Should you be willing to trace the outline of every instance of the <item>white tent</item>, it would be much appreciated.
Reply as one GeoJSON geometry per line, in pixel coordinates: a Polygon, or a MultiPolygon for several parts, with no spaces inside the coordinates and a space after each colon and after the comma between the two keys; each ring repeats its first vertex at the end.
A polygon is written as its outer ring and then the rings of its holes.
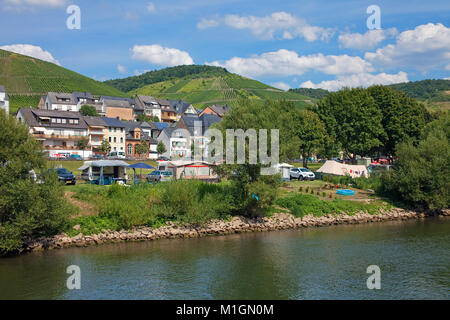
{"type": "Polygon", "coordinates": [[[325,174],[341,176],[349,175],[353,178],[362,177],[360,176],[368,177],[369,175],[366,166],[362,165],[349,165],[340,163],[332,160],[327,160],[321,168],[316,171],[325,174]]]}
{"type": "Polygon", "coordinates": [[[290,169],[294,167],[294,166],[284,163],[280,163],[275,166],[278,172],[282,174],[282,178],[285,180],[289,180],[290,178],[290,169]]]}

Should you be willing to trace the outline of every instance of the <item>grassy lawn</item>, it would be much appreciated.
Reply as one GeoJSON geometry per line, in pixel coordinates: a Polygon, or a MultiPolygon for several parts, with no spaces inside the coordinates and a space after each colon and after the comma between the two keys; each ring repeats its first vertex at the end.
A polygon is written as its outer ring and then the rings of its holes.
{"type": "MultiPolygon", "coordinates": [[[[308,163],[308,169],[309,169],[314,172],[320,168],[321,166],[322,168],[323,163],[308,163]]],[[[289,163],[289,164],[294,166],[295,167],[303,167],[303,163],[301,162],[297,163],[289,163]]]]}

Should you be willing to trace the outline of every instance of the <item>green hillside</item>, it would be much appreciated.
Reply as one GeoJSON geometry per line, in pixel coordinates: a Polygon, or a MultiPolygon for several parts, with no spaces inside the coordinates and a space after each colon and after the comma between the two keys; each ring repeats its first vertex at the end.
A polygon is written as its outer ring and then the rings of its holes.
{"type": "Polygon", "coordinates": [[[267,85],[261,82],[230,73],[224,68],[205,66],[192,66],[181,66],[154,71],[149,72],[140,76],[113,80],[105,82],[117,88],[135,88],[128,91],[129,95],[141,94],[142,95],[150,95],[158,98],[171,99],[173,100],[182,99],[191,103],[197,108],[201,108],[211,104],[227,104],[231,105],[240,98],[258,99],[262,100],[269,98],[274,100],[281,99],[292,101],[298,108],[302,108],[314,102],[314,99],[292,92],[287,92],[267,85]]]}
{"type": "Polygon", "coordinates": [[[125,93],[115,88],[54,64],[30,57],[14,53],[8,51],[0,50],[0,84],[4,85],[10,97],[10,113],[16,112],[19,107],[36,107],[41,96],[47,92],[52,91],[59,92],[86,91],[96,95],[128,96],[125,93]]]}

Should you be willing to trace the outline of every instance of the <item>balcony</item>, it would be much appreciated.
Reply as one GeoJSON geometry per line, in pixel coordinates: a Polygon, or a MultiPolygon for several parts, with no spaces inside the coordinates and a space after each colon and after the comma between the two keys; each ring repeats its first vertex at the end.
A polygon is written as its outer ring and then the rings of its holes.
{"type": "Polygon", "coordinates": [[[34,137],[39,140],[44,140],[48,139],[57,140],[79,140],[87,136],[81,136],[61,135],[57,135],[39,134],[33,134],[34,137]]]}

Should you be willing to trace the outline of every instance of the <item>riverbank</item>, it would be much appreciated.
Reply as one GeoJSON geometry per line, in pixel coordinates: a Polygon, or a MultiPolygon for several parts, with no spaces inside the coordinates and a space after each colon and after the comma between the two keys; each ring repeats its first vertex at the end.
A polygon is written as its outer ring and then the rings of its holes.
{"type": "MultiPolygon", "coordinates": [[[[80,233],[72,238],[63,233],[53,237],[36,239],[26,242],[21,253],[57,249],[68,247],[83,247],[108,243],[131,241],[141,241],[163,239],[186,238],[195,238],[213,235],[226,235],[236,233],[283,230],[346,224],[357,224],[399,220],[422,219],[437,215],[420,212],[410,211],[398,208],[394,208],[387,211],[381,211],[377,214],[372,214],[360,212],[354,215],[338,214],[331,214],[318,217],[307,215],[302,218],[297,218],[287,213],[277,213],[270,217],[250,218],[234,217],[229,221],[213,220],[200,227],[183,226],[171,223],[156,229],[149,227],[140,227],[129,230],[113,231],[105,230],[101,233],[92,235],[84,235],[80,233]]],[[[450,217],[450,210],[442,210],[439,216],[450,217]]]]}

